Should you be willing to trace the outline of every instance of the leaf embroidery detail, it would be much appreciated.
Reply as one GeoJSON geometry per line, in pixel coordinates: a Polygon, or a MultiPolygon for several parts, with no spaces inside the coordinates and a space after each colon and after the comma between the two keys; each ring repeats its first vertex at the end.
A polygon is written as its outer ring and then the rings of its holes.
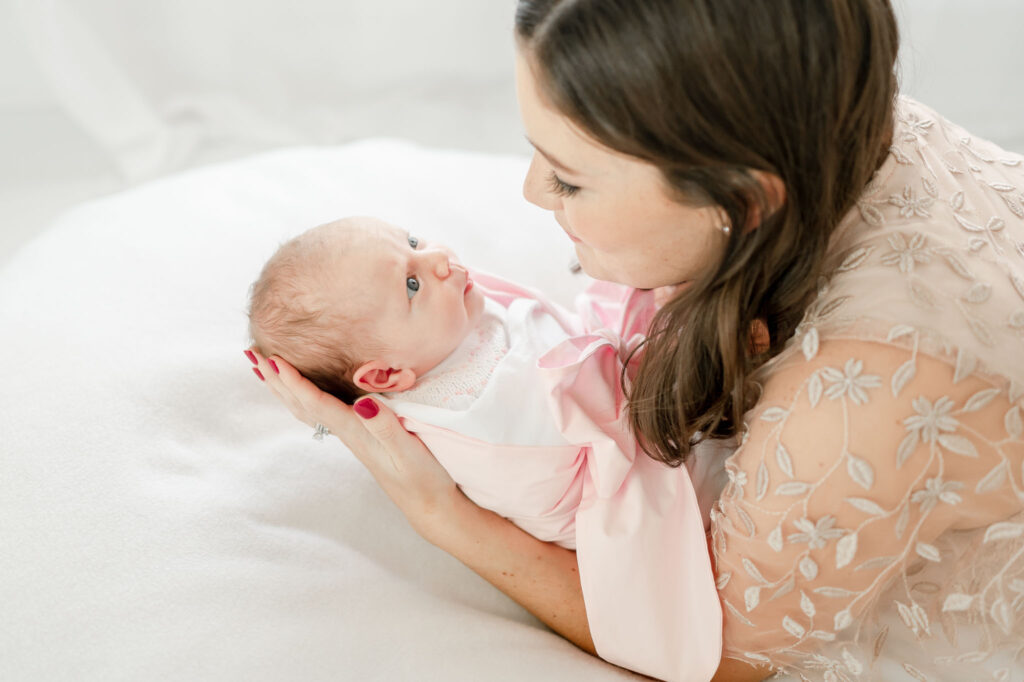
{"type": "Polygon", "coordinates": [[[891,381],[891,389],[894,397],[898,397],[903,388],[916,376],[916,360],[912,358],[900,366],[893,375],[891,381]]]}
{"type": "Polygon", "coordinates": [[[790,479],[794,478],[794,470],[791,456],[781,442],[778,442],[776,450],[776,460],[779,467],[790,479]]]}
{"type": "Polygon", "coordinates": [[[799,639],[803,637],[806,631],[806,630],[789,616],[785,616],[782,621],[783,627],[785,630],[795,637],[799,639]]]}
{"type": "Polygon", "coordinates": [[[759,465],[756,477],[756,486],[755,498],[757,501],[761,501],[767,492],[769,484],[769,475],[766,464],[762,461],[759,465]]]}
{"type": "Polygon", "coordinates": [[[992,289],[991,285],[983,282],[979,282],[971,286],[968,290],[962,297],[963,300],[972,304],[980,304],[986,302],[991,296],[992,289]]]}
{"type": "Polygon", "coordinates": [[[857,533],[850,533],[841,538],[837,543],[836,550],[836,568],[843,568],[851,562],[857,550],[858,537],[857,533]]]}
{"type": "Polygon", "coordinates": [[[801,590],[800,597],[800,606],[803,613],[809,618],[813,618],[816,613],[816,610],[813,603],[807,595],[801,590]]]}
{"type": "Polygon", "coordinates": [[[864,263],[864,262],[874,250],[873,246],[857,248],[845,258],[842,263],[837,269],[838,272],[846,272],[855,269],[864,263]]]}
{"type": "Polygon", "coordinates": [[[851,497],[846,497],[845,501],[864,513],[875,516],[881,516],[886,514],[886,511],[874,501],[867,498],[851,497]]]}
{"type": "Polygon", "coordinates": [[[746,589],[744,593],[745,606],[748,613],[758,606],[760,599],[760,592],[761,588],[757,586],[751,586],[746,589]]]}
{"type": "Polygon", "coordinates": [[[823,383],[819,372],[815,371],[811,376],[808,382],[808,399],[812,407],[816,407],[820,401],[823,390],[823,383]]]}
{"type": "Polygon", "coordinates": [[[1007,470],[1005,462],[1001,462],[986,474],[978,483],[975,488],[975,492],[981,494],[991,492],[1002,486],[1006,479],[1007,470]]]}
{"type": "Polygon", "coordinates": [[[942,607],[942,612],[954,612],[967,610],[973,603],[974,597],[970,595],[961,593],[950,593],[946,598],[942,607]]]}
{"type": "Polygon", "coordinates": [[[801,345],[802,351],[806,360],[811,360],[816,356],[819,346],[819,337],[817,328],[813,327],[804,334],[801,345]]]}
{"type": "Polygon", "coordinates": [[[801,481],[789,481],[778,486],[775,490],[775,494],[786,496],[800,496],[807,492],[810,488],[809,484],[801,481]]]}
{"type": "Polygon", "coordinates": [[[808,556],[804,556],[800,561],[798,566],[801,573],[808,581],[812,581],[818,576],[818,566],[816,562],[808,556]]]}
{"type": "Polygon", "coordinates": [[[987,529],[983,539],[983,543],[1017,538],[1024,534],[1024,525],[1010,522],[999,522],[991,525],[987,529]]]}
{"type": "Polygon", "coordinates": [[[920,556],[930,561],[937,562],[941,562],[941,556],[939,551],[934,545],[918,542],[915,548],[916,553],[920,556]]]}
{"type": "Polygon", "coordinates": [[[866,490],[868,490],[873,486],[874,480],[874,470],[870,463],[863,459],[848,453],[847,458],[847,471],[850,476],[855,482],[866,490]]]}
{"type": "Polygon", "coordinates": [[[891,342],[898,338],[914,333],[914,327],[907,325],[896,325],[890,329],[887,337],[887,341],[891,342]]]}
{"type": "Polygon", "coordinates": [[[1013,438],[1020,439],[1024,436],[1024,421],[1022,419],[1020,406],[1014,406],[1004,415],[1004,425],[1008,435],[1013,438]]]}
{"type": "Polygon", "coordinates": [[[1001,393],[1000,389],[994,388],[980,391],[969,398],[962,409],[963,412],[971,412],[979,410],[989,404],[995,397],[1001,393]]]}
{"type": "Polygon", "coordinates": [[[760,417],[763,421],[772,422],[776,422],[784,420],[788,415],[788,411],[777,407],[771,407],[764,411],[760,417]]]}

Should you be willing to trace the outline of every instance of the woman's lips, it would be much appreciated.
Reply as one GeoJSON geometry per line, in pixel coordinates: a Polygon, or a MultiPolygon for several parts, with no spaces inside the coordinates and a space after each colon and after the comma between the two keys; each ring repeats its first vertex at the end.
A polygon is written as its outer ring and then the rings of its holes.
{"type": "Polygon", "coordinates": [[[464,289],[464,295],[467,294],[473,288],[474,284],[473,280],[467,275],[466,283],[464,289]]]}
{"type": "Polygon", "coordinates": [[[555,217],[556,223],[565,231],[570,240],[577,244],[582,241],[568,230],[564,224],[563,224],[561,216],[556,212],[555,217]]]}

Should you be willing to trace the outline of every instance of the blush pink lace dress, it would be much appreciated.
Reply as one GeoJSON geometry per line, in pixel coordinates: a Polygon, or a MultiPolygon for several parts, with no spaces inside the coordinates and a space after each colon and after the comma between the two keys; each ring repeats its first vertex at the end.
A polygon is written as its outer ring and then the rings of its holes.
{"type": "Polygon", "coordinates": [[[1024,168],[1021,157],[978,139],[914,101],[900,99],[891,153],[834,237],[826,281],[786,350],[761,371],[762,399],[747,416],[742,444],[726,463],[730,481],[712,515],[713,544],[724,617],[724,655],[811,680],[1024,680],[1024,286],[1024,168]]]}

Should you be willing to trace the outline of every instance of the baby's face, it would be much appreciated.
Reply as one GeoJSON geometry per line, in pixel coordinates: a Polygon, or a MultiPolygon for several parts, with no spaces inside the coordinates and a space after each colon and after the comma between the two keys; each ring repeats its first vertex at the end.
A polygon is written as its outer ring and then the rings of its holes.
{"type": "Polygon", "coordinates": [[[368,321],[370,334],[385,347],[379,359],[391,367],[412,370],[417,377],[435,367],[459,345],[480,318],[484,305],[483,294],[475,287],[466,270],[447,247],[427,241],[400,228],[372,218],[355,218],[342,221],[351,232],[343,248],[339,248],[339,295],[346,305],[354,306],[360,319],[368,321]]]}

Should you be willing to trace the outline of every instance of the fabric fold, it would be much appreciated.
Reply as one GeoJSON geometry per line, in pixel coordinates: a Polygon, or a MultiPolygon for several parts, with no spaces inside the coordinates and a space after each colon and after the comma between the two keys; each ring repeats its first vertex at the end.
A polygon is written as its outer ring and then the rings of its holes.
{"type": "Polygon", "coordinates": [[[576,514],[577,555],[589,626],[598,654],[610,662],[666,680],[711,680],[721,656],[721,607],[717,594],[700,507],[686,466],[671,468],[643,454],[628,428],[620,379],[624,349],[610,333],[600,332],[567,340],[542,357],[540,362],[553,414],[568,441],[586,444],[587,457],[581,502],[576,514]]]}

